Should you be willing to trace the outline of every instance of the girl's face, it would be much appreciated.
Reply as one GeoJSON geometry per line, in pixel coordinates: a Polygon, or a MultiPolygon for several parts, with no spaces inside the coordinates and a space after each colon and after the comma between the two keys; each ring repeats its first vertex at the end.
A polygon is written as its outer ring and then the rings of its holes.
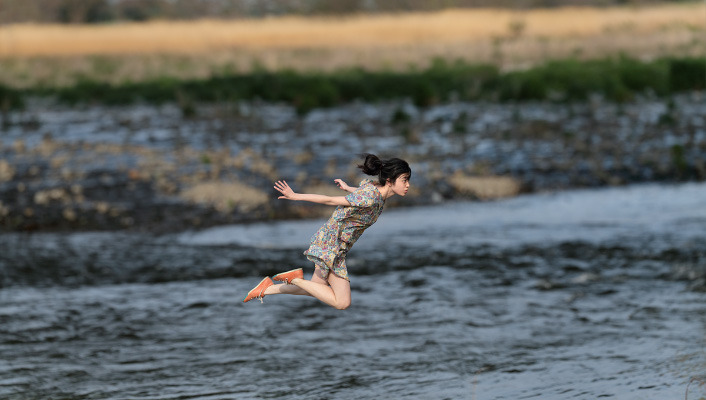
{"type": "Polygon", "coordinates": [[[405,196],[409,190],[410,184],[409,182],[410,174],[401,174],[391,185],[391,190],[396,194],[401,196],[405,196]]]}

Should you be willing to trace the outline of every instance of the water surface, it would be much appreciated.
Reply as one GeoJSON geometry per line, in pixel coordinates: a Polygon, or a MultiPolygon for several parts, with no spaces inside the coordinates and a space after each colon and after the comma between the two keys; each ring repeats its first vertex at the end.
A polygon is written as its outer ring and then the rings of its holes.
{"type": "MultiPolygon", "coordinates": [[[[582,398],[651,399],[684,398],[690,379],[706,380],[706,248],[705,213],[706,184],[647,185],[532,195],[498,202],[445,204],[431,207],[388,210],[356,245],[349,257],[354,303],[347,311],[336,311],[305,297],[270,296],[263,302],[240,303],[245,293],[265,275],[301,265],[311,271],[301,253],[321,221],[298,221],[232,226],[158,236],[140,233],[4,234],[0,241],[0,397],[11,399],[260,399],[264,398],[323,399],[397,398],[404,399],[553,399],[582,398]]],[[[695,380],[689,387],[689,399],[706,396],[706,388],[695,380]]]]}

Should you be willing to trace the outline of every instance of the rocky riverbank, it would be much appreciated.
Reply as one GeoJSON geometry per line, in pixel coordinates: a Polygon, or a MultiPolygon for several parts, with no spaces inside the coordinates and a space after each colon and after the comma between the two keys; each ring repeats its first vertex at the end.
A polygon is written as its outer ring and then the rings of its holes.
{"type": "Polygon", "coordinates": [[[706,180],[706,93],[696,92],[666,99],[642,98],[622,105],[595,98],[588,102],[569,104],[546,102],[508,104],[455,102],[421,109],[408,102],[356,103],[329,109],[314,110],[302,118],[288,105],[253,102],[213,104],[185,108],[178,105],[68,108],[45,100],[29,101],[24,111],[4,113],[0,135],[0,230],[11,231],[136,229],[162,232],[231,223],[328,215],[329,209],[297,203],[278,201],[271,183],[284,178],[298,191],[314,191],[329,194],[340,193],[331,180],[339,176],[354,184],[362,177],[354,167],[362,151],[407,158],[413,166],[413,190],[407,199],[392,198],[389,206],[428,204],[460,199],[487,200],[530,192],[657,181],[706,180]]]}

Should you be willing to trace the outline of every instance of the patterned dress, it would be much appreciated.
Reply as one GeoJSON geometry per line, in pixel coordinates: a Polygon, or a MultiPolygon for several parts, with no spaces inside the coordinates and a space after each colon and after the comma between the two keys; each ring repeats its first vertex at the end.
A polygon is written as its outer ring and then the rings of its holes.
{"type": "Polygon", "coordinates": [[[330,271],[344,279],[349,280],[345,259],[347,253],[353,245],[367,228],[376,222],[383,209],[384,201],[381,194],[371,180],[365,179],[360,184],[358,188],[346,197],[351,206],[338,206],[329,219],[316,233],[311,240],[310,246],[304,253],[308,259],[316,264],[321,270],[326,280],[330,271]]]}

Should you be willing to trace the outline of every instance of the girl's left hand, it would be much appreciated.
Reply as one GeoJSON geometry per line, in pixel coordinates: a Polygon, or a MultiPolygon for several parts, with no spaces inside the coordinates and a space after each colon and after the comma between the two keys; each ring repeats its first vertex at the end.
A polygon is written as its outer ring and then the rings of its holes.
{"type": "Polygon", "coordinates": [[[336,179],[333,181],[335,181],[340,189],[350,192],[351,187],[345,182],[341,179],[336,179]]]}
{"type": "Polygon", "coordinates": [[[278,197],[278,199],[285,199],[294,200],[295,193],[289,186],[286,182],[286,181],[281,180],[283,181],[277,181],[275,184],[274,188],[281,193],[282,193],[282,196],[278,197]]]}

